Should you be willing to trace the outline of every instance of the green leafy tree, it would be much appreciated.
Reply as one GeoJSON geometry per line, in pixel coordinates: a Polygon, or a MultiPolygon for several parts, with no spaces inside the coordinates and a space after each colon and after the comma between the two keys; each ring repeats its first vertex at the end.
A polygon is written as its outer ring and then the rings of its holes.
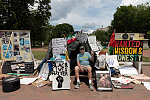
{"type": "Polygon", "coordinates": [[[54,34],[56,34],[56,37],[64,37],[62,36],[66,35],[70,33],[75,31],[74,30],[73,26],[67,23],[62,23],[64,24],[60,24],[56,25],[53,31],[54,34]]]}
{"type": "Polygon", "coordinates": [[[56,34],[53,33],[53,31],[55,27],[56,26],[54,26],[47,24],[43,29],[42,31],[44,32],[44,36],[45,36],[44,42],[45,44],[49,44],[49,42],[53,39],[51,38],[56,38],[56,34]]]}
{"type": "Polygon", "coordinates": [[[51,15],[50,10],[51,8],[49,2],[50,4],[50,0],[40,0],[35,2],[38,3],[38,8],[36,10],[32,10],[31,15],[32,13],[32,22],[31,33],[32,31],[31,38],[32,41],[34,47],[35,45],[36,44],[42,44],[42,41],[45,41],[46,35],[45,30],[49,24],[49,20],[51,15]]]}
{"type": "Polygon", "coordinates": [[[3,29],[8,30],[12,29],[13,30],[30,30],[31,32],[31,37],[32,45],[35,46],[35,42],[40,43],[45,40],[45,31],[43,31],[46,26],[49,25],[49,20],[51,16],[50,10],[51,10],[50,4],[50,0],[0,0],[0,29],[3,30],[3,29]],[[39,4],[38,5],[37,9],[31,9],[34,8],[35,3],[39,4]]]}
{"type": "Polygon", "coordinates": [[[34,0],[1,0],[0,3],[0,29],[30,29],[30,18],[31,16],[28,6],[30,6],[34,4],[34,0]]]}
{"type": "Polygon", "coordinates": [[[107,44],[110,40],[111,33],[100,30],[96,30],[93,34],[95,35],[97,40],[102,42],[102,45],[107,45],[107,44]]]}
{"type": "Polygon", "coordinates": [[[112,20],[111,24],[114,29],[116,29],[116,32],[143,32],[145,33],[150,30],[150,8],[149,3],[144,4],[135,6],[130,5],[128,6],[121,6],[117,8],[117,10],[114,15],[114,19],[112,20]]]}

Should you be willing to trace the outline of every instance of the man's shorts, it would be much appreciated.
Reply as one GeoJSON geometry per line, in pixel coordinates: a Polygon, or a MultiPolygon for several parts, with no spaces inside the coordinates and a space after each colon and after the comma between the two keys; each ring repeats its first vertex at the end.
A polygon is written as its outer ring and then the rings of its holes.
{"type": "MultiPolygon", "coordinates": [[[[84,71],[88,72],[88,68],[92,66],[88,65],[81,65],[81,69],[82,67],[84,71]]],[[[80,70],[79,66],[75,66],[78,68],[79,72],[80,70]]]]}

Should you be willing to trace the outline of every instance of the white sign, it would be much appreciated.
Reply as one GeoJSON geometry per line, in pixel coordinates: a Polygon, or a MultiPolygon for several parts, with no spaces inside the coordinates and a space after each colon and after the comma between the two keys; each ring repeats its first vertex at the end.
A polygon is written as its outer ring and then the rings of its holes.
{"type": "Polygon", "coordinates": [[[99,55],[96,61],[95,66],[97,69],[104,69],[106,65],[106,55],[99,55]]]}
{"type": "Polygon", "coordinates": [[[150,82],[142,82],[147,89],[150,90],[150,82]]]}
{"type": "Polygon", "coordinates": [[[117,55],[107,55],[106,57],[106,61],[109,67],[118,67],[119,65],[117,58],[117,55]]]}
{"type": "Polygon", "coordinates": [[[123,77],[116,78],[112,77],[111,76],[111,80],[114,80],[119,82],[120,83],[127,84],[134,80],[134,79],[123,77]]]}
{"type": "Polygon", "coordinates": [[[52,50],[53,54],[65,54],[67,43],[67,41],[63,38],[56,38],[52,39],[52,50]]]}
{"type": "Polygon", "coordinates": [[[119,70],[121,75],[138,75],[138,73],[136,69],[137,68],[131,67],[120,67],[119,70]]]}
{"type": "Polygon", "coordinates": [[[52,90],[57,90],[66,89],[70,89],[70,66],[68,62],[62,61],[58,61],[60,62],[53,62],[52,65],[53,70],[52,73],[52,90]]]}
{"type": "Polygon", "coordinates": [[[44,80],[47,80],[49,73],[49,68],[48,63],[44,63],[40,71],[38,78],[44,78],[44,80]]]}
{"type": "Polygon", "coordinates": [[[38,78],[22,78],[24,79],[20,79],[20,84],[23,84],[27,85],[32,83],[38,78]]]}
{"type": "Polygon", "coordinates": [[[98,51],[99,49],[96,43],[96,36],[89,36],[88,39],[89,44],[92,50],[94,51],[98,51]]]}

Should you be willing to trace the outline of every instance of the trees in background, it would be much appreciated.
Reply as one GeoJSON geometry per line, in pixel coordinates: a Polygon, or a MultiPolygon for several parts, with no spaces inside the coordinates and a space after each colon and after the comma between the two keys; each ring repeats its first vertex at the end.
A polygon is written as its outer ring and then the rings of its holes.
{"type": "Polygon", "coordinates": [[[128,6],[122,6],[118,7],[116,12],[114,14],[114,18],[111,23],[110,30],[111,34],[113,31],[113,29],[116,29],[116,32],[119,33],[129,32],[136,33],[146,33],[145,38],[149,39],[149,46],[150,44],[150,33],[149,35],[150,29],[150,7],[149,3],[144,3],[146,4],[143,4],[135,6],[130,5],[128,6]]]}
{"type": "Polygon", "coordinates": [[[50,25],[49,20],[51,16],[51,11],[50,13],[51,8],[50,4],[50,0],[0,0],[0,30],[30,30],[31,40],[32,46],[41,45],[43,40],[47,45],[51,39],[54,38],[59,37],[63,37],[63,35],[70,34],[68,33],[74,32],[73,26],[67,23],[59,24],[55,26],[50,25]]]}
{"type": "Polygon", "coordinates": [[[0,29],[30,29],[31,18],[32,14],[31,15],[29,8],[27,7],[34,5],[34,0],[0,0],[0,29]]]}
{"type": "Polygon", "coordinates": [[[134,32],[138,33],[139,32],[143,32],[145,33],[149,31],[150,29],[150,7],[149,3],[145,3],[147,4],[143,4],[135,6],[130,5],[128,6],[121,6],[117,8],[117,10],[114,15],[114,19],[112,20],[111,25],[115,30],[116,28],[116,32],[134,32]]]}
{"type": "Polygon", "coordinates": [[[64,37],[64,34],[66,36],[67,35],[73,32],[74,32],[74,30],[73,26],[67,23],[62,23],[64,24],[59,24],[55,26],[49,25],[45,25],[47,26],[43,28],[45,38],[44,41],[47,45],[48,44],[52,38],[60,38],[64,37]]]}
{"type": "Polygon", "coordinates": [[[101,41],[102,46],[103,45],[107,45],[110,40],[111,34],[110,32],[106,32],[101,30],[95,30],[97,31],[93,32],[93,36],[94,34],[96,36],[96,40],[99,41],[101,41]]]}
{"type": "Polygon", "coordinates": [[[63,37],[63,36],[68,34],[74,32],[74,30],[73,26],[67,23],[62,23],[64,24],[60,24],[56,25],[53,31],[54,34],[56,34],[56,37],[63,37]]]}
{"type": "MultiPolygon", "coordinates": [[[[58,37],[58,38],[68,34],[74,32],[73,26],[67,23],[59,24],[55,26],[50,25],[49,20],[51,16],[51,11],[50,13],[51,8],[50,4],[50,0],[0,0],[0,29],[3,30],[30,30],[31,34],[31,38],[32,46],[35,46],[35,44],[41,44],[43,40],[47,45],[51,39],[54,38],[58,37]],[[36,3],[36,8],[35,6],[36,3]]],[[[147,4],[143,4],[135,6],[130,5],[128,6],[122,6],[118,7],[116,12],[114,14],[114,18],[111,23],[111,26],[109,26],[109,31],[107,32],[102,31],[98,30],[93,33],[97,36],[97,40],[102,41],[102,44],[109,42],[110,36],[115,28],[117,33],[121,32],[122,33],[126,32],[143,33],[148,33],[146,38],[150,39],[149,35],[150,29],[150,7],[149,3],[145,3],[147,4]]]]}
{"type": "Polygon", "coordinates": [[[39,0],[35,2],[38,4],[37,9],[31,11],[32,17],[32,26],[30,30],[31,30],[31,39],[34,47],[36,43],[37,44],[42,44],[42,41],[45,41],[46,35],[44,34],[47,34],[47,30],[44,29],[47,29],[50,23],[49,24],[49,20],[51,16],[50,10],[51,8],[49,2],[50,4],[50,0],[39,0]]]}
{"type": "MultiPolygon", "coordinates": [[[[122,33],[126,32],[137,33],[146,33],[146,38],[150,39],[150,7],[149,3],[145,3],[147,4],[143,4],[135,6],[130,5],[128,6],[122,6],[118,7],[115,13],[114,12],[114,17],[111,23],[111,26],[107,26],[109,27],[109,30],[107,32],[98,30],[97,29],[94,33],[96,36],[97,40],[102,41],[102,45],[104,45],[108,42],[109,42],[112,32],[113,34],[114,29],[116,29],[116,33],[122,33]]],[[[149,42],[150,44],[150,41],[149,42]]]]}
{"type": "Polygon", "coordinates": [[[44,28],[48,26],[46,25],[49,25],[49,20],[51,16],[50,10],[51,10],[50,4],[50,0],[0,0],[0,29],[3,30],[30,30],[31,34],[31,38],[32,44],[34,47],[36,42],[40,42],[44,41],[46,36],[45,35],[44,36],[45,32],[44,28]],[[35,5],[36,3],[36,7],[35,5]]]}

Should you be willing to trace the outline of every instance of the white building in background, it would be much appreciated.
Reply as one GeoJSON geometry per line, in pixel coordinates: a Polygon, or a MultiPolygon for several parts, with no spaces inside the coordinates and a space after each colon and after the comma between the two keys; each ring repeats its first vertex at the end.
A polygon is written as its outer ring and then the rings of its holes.
{"type": "Polygon", "coordinates": [[[96,29],[99,30],[107,32],[109,29],[108,27],[104,28],[103,27],[101,28],[96,29]]]}
{"type": "Polygon", "coordinates": [[[83,33],[92,34],[95,30],[90,29],[88,30],[83,30],[83,33]]]}

